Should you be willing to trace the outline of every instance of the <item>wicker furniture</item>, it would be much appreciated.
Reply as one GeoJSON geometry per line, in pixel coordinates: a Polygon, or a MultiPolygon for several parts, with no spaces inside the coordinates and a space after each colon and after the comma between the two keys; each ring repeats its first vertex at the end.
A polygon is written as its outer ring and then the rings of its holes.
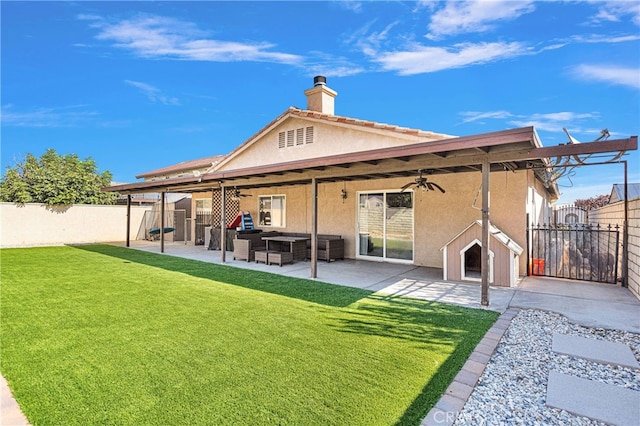
{"type": "Polygon", "coordinates": [[[269,251],[267,254],[267,261],[269,265],[274,264],[278,264],[281,268],[283,264],[292,263],[293,261],[293,253],[289,252],[278,252],[269,251]]]}
{"type": "MultiPolygon", "coordinates": [[[[324,260],[330,262],[331,260],[344,259],[344,241],[340,235],[318,234],[317,239],[317,260],[324,260]]],[[[311,249],[308,245],[308,256],[311,257],[311,249]]]]}
{"type": "Polygon", "coordinates": [[[265,250],[261,250],[259,251],[255,251],[255,262],[258,263],[262,263],[267,264],[268,262],[268,256],[269,252],[265,250]]]}

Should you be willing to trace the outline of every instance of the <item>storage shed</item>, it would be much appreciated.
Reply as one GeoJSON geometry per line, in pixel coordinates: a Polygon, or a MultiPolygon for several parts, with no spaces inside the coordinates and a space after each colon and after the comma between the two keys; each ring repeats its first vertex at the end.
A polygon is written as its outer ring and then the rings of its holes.
{"type": "MultiPolygon", "coordinates": [[[[481,260],[482,220],[477,220],[472,223],[441,248],[443,252],[443,280],[481,282],[481,260]]],[[[510,287],[515,285],[518,275],[519,256],[524,251],[519,245],[498,228],[491,224],[489,229],[490,234],[489,251],[490,260],[489,283],[496,286],[510,287]]]]}

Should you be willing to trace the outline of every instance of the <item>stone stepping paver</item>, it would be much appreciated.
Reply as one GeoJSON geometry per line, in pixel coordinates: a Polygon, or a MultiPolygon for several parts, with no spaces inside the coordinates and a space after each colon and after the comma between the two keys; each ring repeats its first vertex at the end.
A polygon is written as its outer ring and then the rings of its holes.
{"type": "Polygon", "coordinates": [[[640,369],[640,365],[636,359],[628,345],[614,342],[599,340],[576,336],[554,333],[552,344],[552,350],[558,353],[581,358],[601,363],[618,365],[631,368],[640,369]]]}
{"type": "Polygon", "coordinates": [[[546,404],[552,407],[565,410],[574,414],[591,418],[596,420],[621,426],[638,426],[640,422],[640,392],[635,391],[621,387],[581,378],[550,370],[548,383],[546,404]]]}

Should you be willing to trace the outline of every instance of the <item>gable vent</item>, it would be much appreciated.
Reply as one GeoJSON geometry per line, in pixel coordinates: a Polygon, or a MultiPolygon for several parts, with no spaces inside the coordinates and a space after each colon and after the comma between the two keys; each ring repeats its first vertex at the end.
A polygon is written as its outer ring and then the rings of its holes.
{"type": "Polygon", "coordinates": [[[280,132],[278,134],[278,148],[280,149],[297,146],[301,146],[306,144],[310,144],[314,142],[314,126],[309,126],[280,132]]]}
{"type": "Polygon", "coordinates": [[[314,128],[311,126],[306,128],[306,135],[305,142],[306,144],[310,144],[314,142],[314,128]]]}
{"type": "Polygon", "coordinates": [[[287,131],[287,147],[291,147],[294,146],[294,130],[291,130],[287,131]]]}
{"type": "Polygon", "coordinates": [[[303,145],[304,143],[304,128],[300,128],[296,129],[296,145],[303,145]]]}

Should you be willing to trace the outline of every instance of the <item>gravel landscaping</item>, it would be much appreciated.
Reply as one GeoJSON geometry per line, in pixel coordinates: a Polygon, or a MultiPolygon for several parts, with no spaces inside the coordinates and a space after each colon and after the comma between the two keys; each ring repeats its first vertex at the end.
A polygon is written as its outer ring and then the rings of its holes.
{"type": "Polygon", "coordinates": [[[579,416],[545,405],[548,375],[551,370],[608,384],[619,386],[640,392],[640,370],[595,362],[552,352],[552,334],[557,333],[626,344],[630,347],[636,358],[640,360],[640,335],[628,332],[586,327],[570,323],[563,315],[536,310],[522,310],[512,321],[475,388],[456,420],[455,425],[482,425],[515,424],[538,425],[554,424],[577,425],[603,425],[603,423],[579,416]]]}

